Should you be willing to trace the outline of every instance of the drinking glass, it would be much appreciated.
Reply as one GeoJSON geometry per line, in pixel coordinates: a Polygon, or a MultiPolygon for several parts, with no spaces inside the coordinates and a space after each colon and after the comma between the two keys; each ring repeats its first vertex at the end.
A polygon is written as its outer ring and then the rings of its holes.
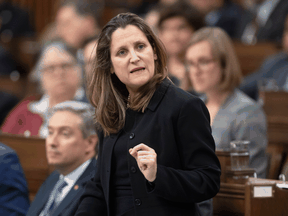
{"type": "Polygon", "coordinates": [[[236,140],[230,142],[230,147],[231,165],[231,169],[234,170],[242,170],[248,168],[249,168],[249,147],[250,141],[244,140],[236,140]]]}

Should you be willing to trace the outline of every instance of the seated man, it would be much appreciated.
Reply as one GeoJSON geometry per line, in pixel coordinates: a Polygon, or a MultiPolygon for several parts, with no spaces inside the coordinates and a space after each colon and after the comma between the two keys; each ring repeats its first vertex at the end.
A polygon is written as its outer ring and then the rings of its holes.
{"type": "Polygon", "coordinates": [[[82,193],[87,182],[93,177],[95,173],[97,149],[98,138],[96,133],[93,115],[93,111],[89,104],[73,101],[67,101],[56,105],[52,109],[49,118],[49,134],[46,140],[46,152],[48,163],[54,166],[56,170],[52,173],[42,185],[36,195],[34,200],[29,209],[27,216],[47,216],[45,215],[54,216],[58,215],[67,216],[74,215],[77,208],[77,203],[82,193]]]}
{"type": "Polygon", "coordinates": [[[276,81],[277,86],[281,89],[288,90],[288,15],[286,18],[282,40],[282,44],[283,50],[278,53],[268,57],[261,66],[258,71],[255,72],[248,76],[246,76],[239,87],[242,91],[255,100],[259,100],[259,96],[258,85],[260,80],[268,79],[272,79],[276,81]]]}
{"type": "Polygon", "coordinates": [[[0,215],[15,216],[25,216],[28,210],[29,206],[29,200],[27,183],[21,166],[18,159],[17,154],[10,148],[4,144],[0,143],[0,215]]]}

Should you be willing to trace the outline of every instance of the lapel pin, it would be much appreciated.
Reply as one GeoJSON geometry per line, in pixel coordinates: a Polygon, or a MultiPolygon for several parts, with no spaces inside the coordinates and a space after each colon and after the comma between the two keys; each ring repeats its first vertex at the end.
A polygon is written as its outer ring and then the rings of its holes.
{"type": "Polygon", "coordinates": [[[74,190],[78,190],[79,186],[77,185],[75,185],[74,188],[74,190]]]}

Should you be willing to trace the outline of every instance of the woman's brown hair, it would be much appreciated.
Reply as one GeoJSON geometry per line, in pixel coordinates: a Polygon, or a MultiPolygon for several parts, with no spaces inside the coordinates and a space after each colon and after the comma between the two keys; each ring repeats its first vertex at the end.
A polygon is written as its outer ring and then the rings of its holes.
{"type": "Polygon", "coordinates": [[[89,99],[92,104],[96,109],[95,114],[96,120],[101,126],[106,136],[112,133],[117,133],[124,126],[125,120],[125,116],[127,105],[128,92],[125,85],[119,80],[115,73],[111,73],[112,66],[110,49],[112,33],[119,28],[124,28],[129,25],[133,25],[139,28],[146,36],[154,51],[157,56],[157,60],[155,60],[155,73],[151,80],[140,88],[133,98],[129,105],[130,109],[144,112],[150,101],[157,87],[167,75],[166,63],[167,59],[163,45],[143,19],[132,13],[121,13],[110,20],[102,30],[99,36],[96,54],[96,60],[94,72],[92,78],[89,82],[87,91],[89,99]]]}

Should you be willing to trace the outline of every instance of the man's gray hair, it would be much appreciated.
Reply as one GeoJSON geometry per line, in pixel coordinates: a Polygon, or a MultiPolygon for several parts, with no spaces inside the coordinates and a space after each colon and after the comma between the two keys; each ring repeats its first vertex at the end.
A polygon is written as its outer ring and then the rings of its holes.
{"type": "Polygon", "coordinates": [[[49,119],[58,111],[69,111],[77,115],[82,119],[82,123],[80,126],[81,132],[82,130],[83,138],[85,139],[91,135],[97,134],[96,129],[96,122],[94,116],[95,111],[93,107],[90,104],[82,102],[74,101],[67,101],[60,103],[51,108],[49,111],[48,119],[49,119]]]}

